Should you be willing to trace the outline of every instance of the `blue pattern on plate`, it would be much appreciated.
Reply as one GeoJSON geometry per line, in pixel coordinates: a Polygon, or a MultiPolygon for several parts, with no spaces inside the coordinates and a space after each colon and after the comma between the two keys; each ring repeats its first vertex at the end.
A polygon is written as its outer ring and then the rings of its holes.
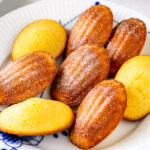
{"type": "Polygon", "coordinates": [[[114,21],[113,19],[114,23],[118,24],[118,20],[117,22],[114,18],[114,21]]]}
{"type": "MultiPolygon", "coordinates": [[[[4,133],[0,131],[0,141],[4,141],[2,142],[8,147],[10,148],[5,149],[7,148],[1,148],[1,150],[16,150],[22,146],[23,145],[38,146],[44,138],[44,136],[21,136],[13,135],[5,133],[4,133]]],[[[69,24],[76,20],[82,13],[79,14],[71,19],[67,22],[63,24],[61,20],[59,20],[59,23],[63,25],[65,27],[69,24]]],[[[63,131],[60,133],[64,136],[68,136],[68,131],[63,131]]],[[[52,135],[55,139],[59,138],[59,133],[58,135],[57,133],[52,135]]],[[[100,3],[101,2],[97,1],[96,0],[95,5],[99,5],[100,3]]],[[[40,98],[42,98],[44,94],[44,93],[43,91],[40,95],[40,98]]],[[[118,20],[117,22],[115,19],[113,20],[115,24],[118,24],[118,20]]],[[[150,31],[146,32],[149,34],[150,34],[150,31]]]]}
{"type": "Polygon", "coordinates": [[[99,5],[100,3],[101,2],[97,1],[96,0],[95,5],[99,5]]]}
{"type": "Polygon", "coordinates": [[[16,150],[22,146],[23,144],[26,145],[35,146],[39,145],[42,140],[43,140],[44,136],[23,136],[13,135],[5,133],[4,133],[0,131],[0,140],[3,141],[3,142],[6,146],[10,148],[10,150],[16,150]]]}
{"type": "Polygon", "coordinates": [[[54,136],[53,137],[57,139],[59,137],[57,133],[52,135],[54,136]]]}

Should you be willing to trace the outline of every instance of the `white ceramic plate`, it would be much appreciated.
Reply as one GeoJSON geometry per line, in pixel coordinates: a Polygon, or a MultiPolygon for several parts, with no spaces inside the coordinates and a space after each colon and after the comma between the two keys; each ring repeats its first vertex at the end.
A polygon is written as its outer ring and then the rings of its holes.
{"type": "MultiPolygon", "coordinates": [[[[69,32],[73,25],[76,20],[83,11],[93,5],[98,4],[103,4],[108,6],[112,10],[114,17],[114,25],[115,25],[122,20],[127,18],[134,17],[142,19],[146,23],[147,29],[147,40],[142,52],[144,54],[150,54],[150,20],[142,15],[127,8],[116,4],[100,0],[101,1],[91,0],[53,0],[49,1],[44,1],[40,2],[21,8],[10,13],[4,16],[0,20],[0,69],[7,65],[11,60],[10,59],[11,51],[13,43],[17,35],[23,27],[32,22],[39,19],[45,19],[43,18],[53,19],[61,23],[69,32]]],[[[146,116],[143,120],[135,122],[130,122],[123,120],[120,123],[113,133],[97,146],[92,149],[97,150],[101,149],[108,150],[125,150],[129,149],[134,150],[150,150],[150,141],[149,143],[150,135],[150,116],[146,116]]],[[[21,136],[11,135],[0,132],[0,149],[6,150],[29,149],[57,150],[77,150],[78,148],[71,144],[68,138],[68,130],[60,133],[52,135],[46,136],[27,136],[29,137],[21,136]]],[[[50,98],[49,89],[48,89],[39,96],[45,98],[50,98]]],[[[61,59],[57,60],[59,65],[62,60],[61,59]]],[[[0,110],[4,109],[5,107],[0,106],[0,110]]]]}

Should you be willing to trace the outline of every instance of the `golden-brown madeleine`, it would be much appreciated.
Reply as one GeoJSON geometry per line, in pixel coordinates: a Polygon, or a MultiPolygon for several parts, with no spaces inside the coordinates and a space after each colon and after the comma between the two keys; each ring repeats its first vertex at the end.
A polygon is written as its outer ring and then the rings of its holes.
{"type": "Polygon", "coordinates": [[[113,24],[113,16],[111,11],[108,7],[101,5],[95,5],[97,6],[93,6],[85,11],[79,18],[73,27],[70,34],[67,47],[66,56],[67,56],[75,50],[79,48],[81,46],[87,44],[94,44],[102,48],[107,41],[108,40],[112,30],[113,24]]]}
{"type": "Polygon", "coordinates": [[[76,119],[75,123],[70,132],[70,139],[75,145],[79,147],[79,148],[86,149],[93,147],[99,143],[111,133],[116,127],[119,123],[123,116],[126,106],[126,92],[124,87],[123,84],[115,80],[105,80],[98,84],[89,92],[80,105],[77,111],[76,119]]]}
{"type": "Polygon", "coordinates": [[[72,106],[80,104],[82,100],[89,91],[94,85],[107,78],[108,73],[109,71],[110,59],[105,49],[104,48],[100,48],[94,45],[84,45],[74,52],[68,56],[60,67],[60,68],[56,76],[52,85],[52,91],[51,91],[53,98],[60,101],[72,106]]]}
{"type": "Polygon", "coordinates": [[[118,70],[125,61],[135,56],[139,55],[144,45],[146,38],[146,28],[145,23],[141,20],[133,18],[129,18],[131,19],[124,20],[117,25],[114,29],[111,35],[108,43],[106,46],[106,50],[107,50],[110,57],[111,57],[110,70],[109,74],[114,75],[116,74],[118,70]]]}
{"type": "Polygon", "coordinates": [[[12,104],[20,102],[32,97],[36,96],[39,94],[48,87],[48,86],[52,81],[55,76],[56,72],[56,62],[54,58],[49,54],[46,52],[35,52],[21,57],[4,68],[0,73],[0,104],[12,104]]]}

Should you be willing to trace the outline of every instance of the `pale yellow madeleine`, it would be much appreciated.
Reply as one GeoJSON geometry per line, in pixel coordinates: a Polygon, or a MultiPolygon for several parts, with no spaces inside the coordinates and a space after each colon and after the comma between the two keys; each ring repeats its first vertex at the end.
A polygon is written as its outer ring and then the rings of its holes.
{"type": "Polygon", "coordinates": [[[11,106],[7,108],[0,113],[0,130],[4,132],[12,134],[25,135],[42,135],[55,133],[63,130],[70,127],[72,124],[74,119],[74,115],[73,112],[69,106],[60,102],[52,100],[48,100],[37,98],[31,98],[24,102],[17,104],[11,106]]]}
{"type": "Polygon", "coordinates": [[[140,119],[142,118],[150,112],[150,56],[136,56],[124,63],[122,67],[119,70],[115,78],[117,80],[122,82],[125,86],[127,94],[127,105],[124,117],[125,118],[131,121],[135,121],[140,119]]]}
{"type": "Polygon", "coordinates": [[[15,41],[13,46],[12,53],[12,60],[15,60],[22,56],[32,52],[39,51],[45,51],[49,53],[54,57],[57,58],[63,51],[65,47],[67,39],[67,33],[63,26],[53,20],[43,19],[44,20],[39,20],[32,23],[27,26],[20,32],[15,41]]]}

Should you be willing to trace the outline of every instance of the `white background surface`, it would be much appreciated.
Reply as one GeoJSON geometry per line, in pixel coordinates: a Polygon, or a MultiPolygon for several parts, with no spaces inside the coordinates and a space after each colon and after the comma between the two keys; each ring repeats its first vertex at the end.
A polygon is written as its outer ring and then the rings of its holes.
{"type": "MultiPolygon", "coordinates": [[[[149,18],[150,18],[150,0],[105,0],[108,1],[120,4],[132,9],[140,13],[149,18]]],[[[0,5],[0,16],[1,16],[15,9],[31,3],[40,1],[42,0],[2,0],[2,3],[0,5]]],[[[59,0],[62,1],[64,0],[59,0]]]]}

